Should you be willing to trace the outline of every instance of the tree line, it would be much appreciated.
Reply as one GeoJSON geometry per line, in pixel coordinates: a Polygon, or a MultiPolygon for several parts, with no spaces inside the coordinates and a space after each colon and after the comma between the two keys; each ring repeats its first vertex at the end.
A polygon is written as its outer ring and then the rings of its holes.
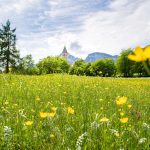
{"type": "Polygon", "coordinates": [[[0,64],[1,72],[9,73],[10,72],[15,74],[38,75],[44,74],[61,73],[67,73],[72,75],[74,74],[80,76],[93,76],[110,77],[121,76],[126,77],[141,76],[139,77],[145,76],[143,77],[148,76],[148,75],[145,70],[143,64],[140,62],[134,62],[128,59],[128,55],[134,52],[133,51],[132,49],[123,50],[116,61],[112,59],[108,58],[104,59],[100,59],[94,62],[90,63],[88,63],[81,59],[76,61],[73,65],[70,65],[65,58],[61,57],[55,57],[49,56],[41,60],[36,64],[34,62],[31,54],[28,55],[22,58],[20,57],[19,50],[17,50],[16,45],[16,33],[15,35],[16,27],[15,29],[11,29],[11,25],[9,19],[6,23],[6,25],[2,25],[2,26],[0,30],[0,64]]]}

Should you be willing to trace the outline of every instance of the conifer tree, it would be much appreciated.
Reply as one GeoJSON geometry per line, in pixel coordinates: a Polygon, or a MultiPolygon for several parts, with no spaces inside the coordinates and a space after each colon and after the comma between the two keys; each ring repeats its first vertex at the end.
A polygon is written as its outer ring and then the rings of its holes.
{"type": "Polygon", "coordinates": [[[6,23],[6,25],[2,25],[2,29],[0,29],[0,65],[4,67],[7,74],[9,72],[9,68],[10,66],[14,66],[17,61],[19,58],[19,52],[16,48],[16,33],[15,35],[16,27],[15,29],[11,29],[10,24],[11,26],[9,19],[6,23]]]}

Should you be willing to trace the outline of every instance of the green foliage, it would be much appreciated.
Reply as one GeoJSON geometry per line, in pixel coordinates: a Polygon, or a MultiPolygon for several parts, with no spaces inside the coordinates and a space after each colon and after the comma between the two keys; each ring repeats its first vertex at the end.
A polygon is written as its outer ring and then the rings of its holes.
{"type": "Polygon", "coordinates": [[[68,62],[63,58],[57,57],[51,57],[49,56],[45,58],[38,63],[37,66],[39,68],[40,74],[44,74],[59,73],[68,73],[68,71],[70,66],[68,62]]]}
{"type": "Polygon", "coordinates": [[[133,52],[132,51],[131,49],[126,49],[128,50],[123,50],[120,55],[118,59],[117,58],[117,63],[116,64],[118,73],[122,74],[125,78],[126,77],[133,76],[133,69],[132,71],[134,64],[134,62],[128,59],[128,55],[133,52]]]}
{"type": "Polygon", "coordinates": [[[92,150],[118,150],[122,149],[127,150],[149,150],[150,128],[150,120],[149,116],[150,112],[150,96],[149,92],[150,86],[150,80],[146,79],[130,79],[108,78],[90,77],[62,75],[53,75],[55,74],[48,75],[34,76],[12,75],[10,74],[6,75],[2,74],[0,77],[0,125],[0,150],[7,150],[68,150],[81,149],[92,150]],[[116,105],[116,97],[123,96],[127,97],[127,101],[123,106],[116,105]],[[56,113],[54,117],[40,118],[40,112],[48,112],[50,113],[54,111],[54,106],[56,109],[56,113]],[[128,123],[121,123],[119,118],[123,118],[128,117],[128,123]],[[69,114],[67,111],[69,106],[74,109],[74,114],[69,114]],[[32,121],[33,122],[32,126],[24,124],[28,121],[32,121]],[[108,118],[108,122],[103,122],[101,121],[104,117],[108,118]],[[129,109],[128,105],[132,105],[129,109]]]}
{"type": "Polygon", "coordinates": [[[92,63],[91,68],[91,73],[95,76],[101,76],[106,77],[106,76],[110,77],[110,76],[114,75],[116,69],[115,66],[114,61],[111,59],[101,59],[99,60],[95,61],[97,62],[92,63]]]}
{"type": "Polygon", "coordinates": [[[115,76],[116,72],[116,68],[115,63],[113,59],[107,58],[109,59],[104,59],[105,67],[105,76],[112,77],[110,76],[115,76]]]}
{"type": "Polygon", "coordinates": [[[87,63],[83,60],[82,59],[75,61],[75,62],[71,68],[70,69],[70,74],[81,75],[82,75],[82,76],[86,74],[85,72],[87,68],[87,63]]]}
{"type": "Polygon", "coordinates": [[[97,62],[92,63],[91,70],[92,70],[92,74],[95,76],[105,76],[105,64],[103,60],[101,59],[99,60],[95,61],[97,62]]]}
{"type": "Polygon", "coordinates": [[[19,52],[16,48],[16,37],[15,33],[16,29],[12,29],[11,31],[10,23],[9,19],[6,23],[6,25],[2,25],[2,29],[0,29],[0,63],[1,63],[0,65],[4,67],[7,74],[9,71],[10,64],[12,66],[14,66],[16,65],[16,62],[19,58],[19,52]]]}
{"type": "Polygon", "coordinates": [[[114,62],[112,59],[102,59],[95,61],[97,62],[90,63],[86,63],[84,60],[80,59],[79,61],[78,59],[70,69],[70,74],[82,75],[91,76],[110,76],[114,75],[115,71],[115,67],[114,62]]]}
{"type": "Polygon", "coordinates": [[[19,60],[18,65],[12,68],[11,73],[22,74],[34,75],[34,74],[38,75],[39,74],[39,70],[34,64],[34,62],[31,54],[29,55],[27,55],[19,60]]]}

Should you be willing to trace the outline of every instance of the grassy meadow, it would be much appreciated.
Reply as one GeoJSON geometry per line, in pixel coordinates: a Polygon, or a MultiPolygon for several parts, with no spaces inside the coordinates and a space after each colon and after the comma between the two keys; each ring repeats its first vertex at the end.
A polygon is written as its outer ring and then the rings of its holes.
{"type": "Polygon", "coordinates": [[[0,75],[0,149],[31,150],[31,149],[40,150],[86,150],[94,149],[99,150],[142,150],[140,149],[148,150],[150,146],[150,78],[136,79],[111,78],[89,77],[81,77],[65,75],[54,75],[32,76],[13,75],[0,75]]]}

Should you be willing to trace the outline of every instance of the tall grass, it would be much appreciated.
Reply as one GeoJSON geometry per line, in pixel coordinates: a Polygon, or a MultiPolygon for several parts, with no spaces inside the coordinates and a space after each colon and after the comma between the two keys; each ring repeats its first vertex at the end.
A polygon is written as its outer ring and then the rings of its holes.
{"type": "Polygon", "coordinates": [[[91,77],[81,77],[65,75],[26,76],[16,75],[0,75],[0,149],[38,149],[45,150],[61,149],[65,150],[84,149],[97,149],[108,150],[115,149],[113,150],[122,149],[148,149],[150,145],[150,86],[150,79],[122,79],[91,77]],[[118,96],[123,97],[127,97],[127,102],[122,105],[116,105],[116,99],[118,96]],[[55,113],[53,116],[41,117],[40,113],[55,113]],[[121,123],[120,118],[128,118],[127,123],[121,123]],[[104,117],[108,119],[107,121],[101,121],[104,117]],[[28,120],[30,124],[26,124],[28,120]]]}

